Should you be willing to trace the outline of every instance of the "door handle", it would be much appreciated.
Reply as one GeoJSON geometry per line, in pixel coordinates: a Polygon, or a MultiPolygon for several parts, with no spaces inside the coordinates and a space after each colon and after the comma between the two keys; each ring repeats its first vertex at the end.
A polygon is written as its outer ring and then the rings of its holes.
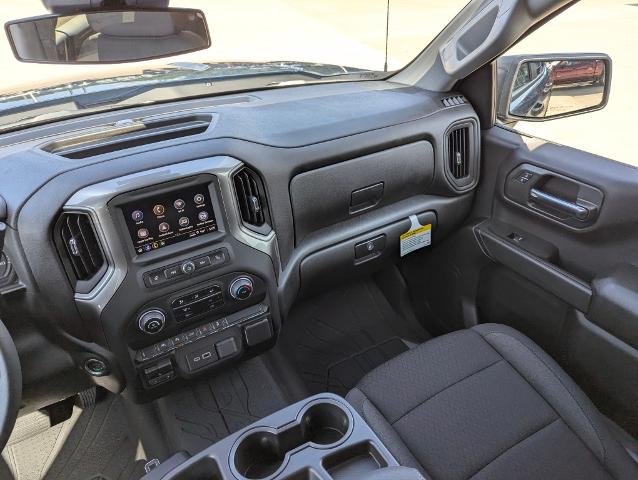
{"type": "Polygon", "coordinates": [[[587,220],[590,214],[590,210],[588,208],[573,202],[565,200],[557,196],[549,194],[537,188],[532,188],[530,191],[530,199],[545,206],[555,209],[571,216],[581,221],[587,220]]]}

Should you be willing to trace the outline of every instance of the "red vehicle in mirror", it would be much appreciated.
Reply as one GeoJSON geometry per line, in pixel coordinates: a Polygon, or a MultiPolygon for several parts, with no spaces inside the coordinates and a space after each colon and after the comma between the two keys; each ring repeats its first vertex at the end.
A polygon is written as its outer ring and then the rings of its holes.
{"type": "Polygon", "coordinates": [[[583,82],[600,83],[604,78],[605,72],[604,61],[597,59],[583,60],[563,61],[553,66],[551,77],[552,82],[557,85],[568,83],[585,83],[583,82]]]}

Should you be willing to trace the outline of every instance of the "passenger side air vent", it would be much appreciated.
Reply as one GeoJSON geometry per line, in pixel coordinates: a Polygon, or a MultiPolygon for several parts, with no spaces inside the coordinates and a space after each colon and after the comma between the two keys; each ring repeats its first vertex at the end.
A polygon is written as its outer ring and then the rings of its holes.
{"type": "Polygon", "coordinates": [[[460,95],[455,95],[457,96],[452,96],[446,97],[441,100],[444,106],[447,107],[455,106],[460,105],[467,103],[467,101],[464,96],[460,95]]]}
{"type": "Polygon", "coordinates": [[[151,117],[133,120],[127,120],[87,131],[76,136],[53,142],[42,147],[43,151],[71,159],[81,159],[163,141],[192,136],[206,132],[212,121],[212,115],[204,114],[163,117],[151,117]]]}
{"type": "Polygon", "coordinates": [[[84,293],[88,292],[99,280],[106,268],[105,256],[96,234],[93,224],[89,216],[84,213],[72,213],[68,212],[61,215],[55,227],[55,240],[59,253],[68,275],[77,292],[84,293]]]}
{"type": "Polygon", "coordinates": [[[238,172],[234,174],[233,179],[235,191],[242,222],[247,227],[259,233],[267,233],[270,229],[268,224],[269,220],[269,213],[265,193],[265,189],[262,181],[257,173],[243,166],[238,172]]]}
{"type": "Polygon", "coordinates": [[[464,191],[468,189],[473,188],[478,180],[479,168],[479,159],[480,147],[478,133],[478,123],[473,119],[467,119],[455,122],[446,130],[444,147],[445,155],[445,172],[451,186],[457,191],[464,191]]]}
{"type": "Polygon", "coordinates": [[[469,173],[469,151],[470,143],[468,126],[461,126],[463,127],[458,127],[449,132],[448,137],[448,160],[449,170],[455,179],[461,179],[467,177],[469,173]]]}

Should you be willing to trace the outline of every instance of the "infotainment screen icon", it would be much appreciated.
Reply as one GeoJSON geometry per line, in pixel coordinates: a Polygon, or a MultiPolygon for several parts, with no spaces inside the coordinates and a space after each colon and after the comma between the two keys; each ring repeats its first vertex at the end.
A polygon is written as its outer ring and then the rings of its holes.
{"type": "Polygon", "coordinates": [[[125,204],[121,207],[125,218],[128,230],[137,254],[142,254],[153,251],[172,244],[217,231],[218,227],[214,213],[212,201],[206,184],[184,187],[171,192],[163,193],[125,204]]]}

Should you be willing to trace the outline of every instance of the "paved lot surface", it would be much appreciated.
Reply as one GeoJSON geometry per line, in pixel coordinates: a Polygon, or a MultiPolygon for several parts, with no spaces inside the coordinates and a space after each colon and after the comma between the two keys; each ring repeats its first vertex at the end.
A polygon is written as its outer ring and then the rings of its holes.
{"type": "MultiPolygon", "coordinates": [[[[203,9],[206,14],[213,37],[213,47],[206,51],[159,61],[135,64],[133,68],[150,67],[174,61],[283,60],[301,60],[340,64],[373,69],[383,69],[386,11],[387,0],[172,0],[172,6],[190,6],[203,9]]],[[[638,166],[638,155],[628,147],[627,139],[634,135],[633,119],[638,112],[638,57],[635,50],[638,43],[638,4],[627,0],[583,0],[576,5],[517,45],[511,53],[602,52],[609,54],[614,62],[612,88],[609,105],[602,111],[570,118],[540,123],[518,123],[519,130],[551,140],[580,148],[638,166]]],[[[390,0],[389,68],[398,68],[410,61],[427,44],[466,2],[466,0],[390,0]]],[[[23,64],[14,60],[4,36],[0,33],[0,93],[82,78],[123,73],[130,67],[113,66],[48,66],[23,64]]],[[[45,11],[40,0],[0,0],[0,21],[41,14],[45,11]]]]}

